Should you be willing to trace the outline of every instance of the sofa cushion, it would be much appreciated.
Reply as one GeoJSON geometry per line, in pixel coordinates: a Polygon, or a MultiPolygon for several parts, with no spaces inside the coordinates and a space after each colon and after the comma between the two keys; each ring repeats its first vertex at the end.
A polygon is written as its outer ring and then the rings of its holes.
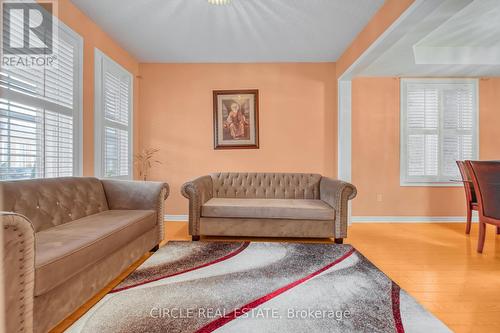
{"type": "Polygon", "coordinates": [[[108,210],[108,206],[104,190],[100,180],[96,178],[88,177],[60,177],[58,178],[51,178],[5,181],[0,182],[0,193],[4,193],[0,198],[0,205],[4,211],[15,212],[25,216],[31,221],[36,232],[41,231],[88,216],[108,210]]]}
{"type": "Polygon", "coordinates": [[[39,232],[35,234],[35,296],[40,295],[56,287],[81,271],[129,243],[146,232],[154,228],[157,223],[156,212],[152,210],[110,210],[95,214],[39,232]]]}
{"type": "Polygon", "coordinates": [[[242,218],[295,219],[322,220],[333,220],[335,216],[335,212],[333,208],[326,203],[320,200],[296,199],[249,199],[227,198],[212,198],[205,203],[202,207],[202,217],[242,218]]]}
{"type": "Polygon", "coordinates": [[[254,198],[265,199],[320,199],[320,190],[319,186],[322,176],[318,174],[288,173],[215,173],[211,175],[213,187],[213,196],[221,198],[241,198],[250,199],[254,198]]]}

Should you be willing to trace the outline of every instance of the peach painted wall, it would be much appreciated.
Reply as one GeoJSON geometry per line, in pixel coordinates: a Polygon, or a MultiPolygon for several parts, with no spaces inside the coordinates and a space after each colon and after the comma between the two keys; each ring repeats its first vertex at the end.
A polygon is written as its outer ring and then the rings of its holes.
{"type": "Polygon", "coordinates": [[[337,77],[339,77],[364,53],[375,40],[379,37],[413,4],[415,0],[387,0],[372,18],[368,24],[364,28],[357,36],[337,61],[337,77]]]}
{"type": "Polygon", "coordinates": [[[167,214],[187,214],[188,201],[180,195],[180,186],[189,179],[212,172],[224,171],[289,172],[315,172],[330,176],[336,175],[337,104],[335,70],[335,63],[300,64],[290,63],[286,64],[141,64],[140,101],[140,146],[160,148],[159,158],[164,164],[153,169],[151,179],[168,181],[171,187],[171,194],[167,202],[167,214]],[[212,91],[221,89],[260,89],[260,150],[213,150],[213,120],[212,91]]]}
{"type": "MultiPolygon", "coordinates": [[[[98,48],[134,75],[134,125],[138,123],[139,111],[138,107],[139,103],[139,93],[138,81],[135,77],[139,72],[139,65],[138,61],[118,44],[95,23],[73,4],[68,0],[58,0],[57,14],[62,21],[81,36],[82,36],[84,44],[83,58],[83,174],[87,176],[94,175],[94,64],[94,48],[98,48]]],[[[139,126],[134,126],[134,150],[138,148],[139,126]]]]}
{"type": "MultiPolygon", "coordinates": [[[[353,216],[458,216],[465,215],[464,195],[462,187],[400,187],[400,164],[399,155],[400,143],[400,119],[399,80],[395,78],[357,78],[352,81],[352,180],[358,189],[358,196],[353,202],[353,216]]],[[[500,104],[497,99],[500,94],[500,78],[480,79],[479,90],[480,138],[480,159],[500,159],[500,135],[498,135],[498,125],[500,121],[500,104]]]]}
{"type": "Polygon", "coordinates": [[[494,78],[485,78],[480,80],[479,89],[479,105],[480,129],[479,133],[480,151],[480,158],[486,160],[500,160],[500,132],[499,128],[500,124],[500,77],[494,78]]]}

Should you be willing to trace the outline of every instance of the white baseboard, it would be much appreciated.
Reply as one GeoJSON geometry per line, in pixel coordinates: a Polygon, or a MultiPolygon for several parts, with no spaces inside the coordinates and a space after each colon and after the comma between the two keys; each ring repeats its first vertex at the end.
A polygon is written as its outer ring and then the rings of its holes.
{"type": "MultiPolygon", "coordinates": [[[[466,217],[464,216],[396,216],[352,216],[352,222],[355,223],[466,223],[466,217]]],[[[165,221],[170,222],[188,222],[188,215],[172,215],[166,214],[164,217],[165,221]]],[[[472,220],[472,222],[478,222],[478,217],[476,212],[472,212],[474,213],[472,220]]]]}
{"type": "Polygon", "coordinates": [[[188,220],[188,215],[171,215],[168,214],[164,215],[164,220],[168,222],[170,221],[173,222],[187,222],[188,220]]]}
{"type": "MultiPolygon", "coordinates": [[[[464,216],[352,216],[352,223],[466,223],[466,217],[464,216]]],[[[472,222],[478,222],[478,217],[475,213],[472,218],[472,222]]]]}

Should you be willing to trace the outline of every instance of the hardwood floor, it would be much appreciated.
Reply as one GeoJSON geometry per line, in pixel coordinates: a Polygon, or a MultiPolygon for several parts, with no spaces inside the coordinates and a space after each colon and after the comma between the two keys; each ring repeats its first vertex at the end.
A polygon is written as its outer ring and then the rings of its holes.
{"type": "Polygon", "coordinates": [[[439,318],[455,332],[500,332],[500,236],[496,236],[494,227],[488,228],[486,244],[483,254],[476,253],[478,226],[474,224],[470,235],[465,235],[465,224],[356,224],[351,227],[348,242],[352,244],[384,272],[414,297],[425,307],[439,318]]]}
{"type": "MultiPolygon", "coordinates": [[[[349,230],[349,236],[344,242],[354,246],[391,278],[418,300],[421,304],[437,316],[455,332],[500,332],[500,235],[495,235],[495,228],[489,226],[483,255],[476,253],[478,226],[474,224],[470,235],[465,235],[465,224],[445,223],[439,224],[393,223],[353,224],[349,230]]],[[[83,314],[150,255],[146,255],[111,283],[102,291],[52,331],[60,333],[83,314]]],[[[171,240],[190,240],[185,222],[166,222],[166,241],[171,240]]],[[[211,237],[210,240],[228,240],[228,238],[219,238],[211,237]]],[[[329,242],[326,240],[309,240],[313,242],[329,242]]],[[[273,239],[270,241],[283,241],[283,239],[273,239]]]]}

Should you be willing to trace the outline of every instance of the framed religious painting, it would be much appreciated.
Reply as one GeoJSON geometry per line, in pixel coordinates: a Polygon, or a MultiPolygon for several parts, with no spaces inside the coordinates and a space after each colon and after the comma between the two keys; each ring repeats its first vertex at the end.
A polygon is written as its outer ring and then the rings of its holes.
{"type": "Polygon", "coordinates": [[[259,149],[259,119],[258,115],[259,105],[259,95],[258,90],[220,90],[213,91],[214,133],[214,149],[259,149]]]}

